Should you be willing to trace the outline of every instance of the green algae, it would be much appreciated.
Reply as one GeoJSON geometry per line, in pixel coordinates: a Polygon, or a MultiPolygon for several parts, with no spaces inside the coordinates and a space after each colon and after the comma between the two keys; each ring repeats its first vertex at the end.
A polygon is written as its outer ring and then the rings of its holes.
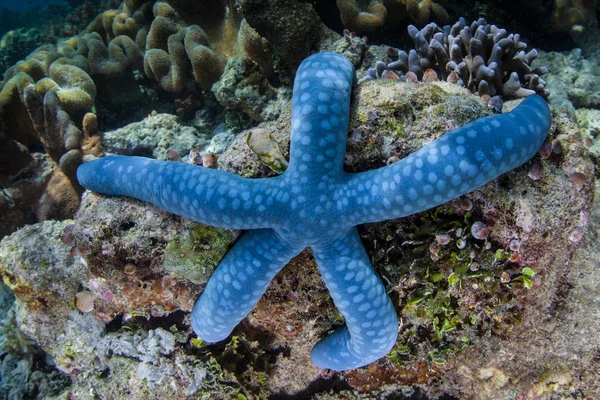
{"type": "Polygon", "coordinates": [[[195,284],[202,284],[206,283],[208,279],[222,258],[228,250],[233,238],[232,232],[226,229],[215,228],[206,226],[195,222],[188,223],[188,235],[179,235],[169,241],[165,249],[165,256],[163,265],[164,269],[174,277],[191,281],[195,284]]]}

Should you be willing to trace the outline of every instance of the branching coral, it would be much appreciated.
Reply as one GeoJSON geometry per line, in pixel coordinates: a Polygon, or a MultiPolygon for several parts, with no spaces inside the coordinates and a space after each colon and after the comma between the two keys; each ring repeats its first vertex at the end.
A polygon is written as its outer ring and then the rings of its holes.
{"type": "Polygon", "coordinates": [[[406,74],[409,80],[423,79],[426,69],[434,69],[442,79],[467,87],[471,92],[484,96],[494,96],[499,95],[505,98],[516,98],[525,97],[536,93],[546,96],[545,81],[539,77],[548,71],[546,67],[532,69],[531,64],[538,54],[536,49],[525,52],[527,44],[521,40],[519,34],[508,34],[506,30],[486,23],[482,18],[468,26],[462,18],[452,26],[440,27],[434,23],[430,23],[421,30],[410,24],[408,31],[415,45],[415,49],[411,49],[408,53],[399,49],[397,60],[387,64],[379,60],[375,68],[371,68],[361,82],[384,77],[399,79],[395,72],[406,74]]]}

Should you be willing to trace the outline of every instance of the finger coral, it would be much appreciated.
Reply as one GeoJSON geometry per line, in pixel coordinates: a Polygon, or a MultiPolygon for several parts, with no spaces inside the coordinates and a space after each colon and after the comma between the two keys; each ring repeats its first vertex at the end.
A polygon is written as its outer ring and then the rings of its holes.
{"type": "Polygon", "coordinates": [[[405,81],[411,74],[421,81],[426,69],[432,69],[443,79],[466,87],[472,92],[486,97],[501,96],[506,99],[527,97],[536,93],[546,97],[548,93],[545,87],[546,83],[540,76],[548,72],[546,67],[531,68],[531,65],[539,53],[536,49],[527,50],[527,44],[522,41],[519,34],[510,34],[504,29],[486,23],[484,19],[479,19],[468,26],[463,17],[458,22],[451,26],[440,27],[434,23],[430,23],[420,30],[411,24],[407,29],[415,47],[408,52],[398,49],[397,60],[387,63],[379,60],[374,68],[370,68],[360,82],[386,77],[396,77],[406,74],[405,81]]]}

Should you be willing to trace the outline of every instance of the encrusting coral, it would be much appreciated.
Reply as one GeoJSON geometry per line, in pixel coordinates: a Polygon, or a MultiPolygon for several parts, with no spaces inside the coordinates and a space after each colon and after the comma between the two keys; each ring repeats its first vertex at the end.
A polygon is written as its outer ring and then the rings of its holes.
{"type": "Polygon", "coordinates": [[[521,40],[519,34],[509,34],[506,30],[486,23],[484,19],[475,20],[469,27],[464,18],[453,25],[441,28],[434,23],[427,24],[421,31],[411,24],[407,29],[416,47],[407,53],[400,49],[397,53],[397,60],[387,63],[378,60],[375,68],[370,68],[367,73],[359,82],[382,78],[401,79],[395,72],[405,75],[404,80],[425,80],[429,71],[436,71],[434,76],[466,87],[472,92],[486,97],[501,96],[505,99],[519,98],[537,94],[547,97],[548,93],[545,87],[545,82],[540,76],[548,72],[546,67],[531,68],[531,64],[539,54],[536,49],[527,51],[527,44],[521,40]]]}
{"type": "Polygon", "coordinates": [[[449,23],[449,17],[445,9],[441,4],[446,4],[445,0],[438,1],[426,0],[335,0],[340,13],[340,16],[345,27],[353,31],[360,32],[372,31],[387,25],[396,25],[407,16],[418,25],[423,25],[430,21],[433,14],[437,20],[444,24],[449,23]]]}
{"type": "Polygon", "coordinates": [[[372,267],[354,225],[397,218],[431,208],[472,190],[529,160],[542,145],[550,127],[550,112],[544,100],[538,96],[529,97],[513,112],[480,120],[452,132],[396,163],[380,169],[347,176],[342,168],[349,121],[351,85],[354,79],[354,67],[345,57],[331,53],[318,53],[305,60],[298,70],[294,87],[290,162],[284,174],[269,180],[247,180],[231,174],[195,166],[120,156],[103,158],[83,165],[78,169],[78,178],[85,187],[107,194],[129,196],[149,201],[175,213],[210,225],[234,229],[251,229],[236,244],[221,262],[192,311],[191,325],[200,337],[210,342],[223,341],[256,304],[277,272],[306,247],[311,247],[324,279],[336,304],[346,320],[347,326],[318,342],[312,352],[312,359],[318,366],[336,370],[346,370],[366,365],[387,354],[397,339],[397,320],[395,310],[372,267]]]}

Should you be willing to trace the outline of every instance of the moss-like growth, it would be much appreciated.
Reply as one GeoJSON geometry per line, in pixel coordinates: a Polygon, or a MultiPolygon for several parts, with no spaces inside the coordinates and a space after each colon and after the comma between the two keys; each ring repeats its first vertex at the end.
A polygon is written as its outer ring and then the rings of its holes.
{"type": "Polygon", "coordinates": [[[205,284],[221,259],[226,253],[233,238],[231,231],[224,229],[209,227],[192,221],[188,226],[189,236],[179,235],[169,242],[165,250],[164,269],[177,278],[188,280],[196,284],[205,284]]]}

